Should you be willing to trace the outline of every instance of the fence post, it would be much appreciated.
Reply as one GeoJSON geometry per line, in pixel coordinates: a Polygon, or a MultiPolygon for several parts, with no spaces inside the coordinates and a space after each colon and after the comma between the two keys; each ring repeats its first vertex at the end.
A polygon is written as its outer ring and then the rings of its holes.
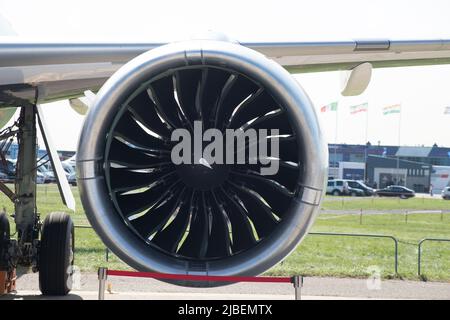
{"type": "Polygon", "coordinates": [[[292,281],[294,288],[295,300],[301,300],[301,288],[303,285],[303,277],[298,275],[294,276],[291,280],[292,281]]]}
{"type": "Polygon", "coordinates": [[[98,270],[99,289],[98,296],[98,300],[104,300],[105,288],[107,277],[107,268],[101,267],[98,270]]]}
{"type": "Polygon", "coordinates": [[[395,275],[398,276],[398,242],[397,238],[393,237],[390,238],[394,241],[394,245],[395,251],[394,253],[395,257],[395,275]]]}
{"type": "Polygon", "coordinates": [[[421,239],[423,240],[419,241],[418,246],[418,276],[421,276],[421,256],[422,244],[425,240],[426,239],[421,239]]]}

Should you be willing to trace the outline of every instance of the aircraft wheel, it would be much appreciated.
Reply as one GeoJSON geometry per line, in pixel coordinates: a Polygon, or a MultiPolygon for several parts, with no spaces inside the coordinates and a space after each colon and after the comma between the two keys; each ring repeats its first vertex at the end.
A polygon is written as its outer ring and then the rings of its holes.
{"type": "Polygon", "coordinates": [[[54,295],[59,296],[68,294],[72,287],[72,272],[74,260],[74,226],[72,220],[68,214],[61,212],[53,212],[46,217],[43,224],[41,232],[41,241],[39,261],[39,281],[40,289],[43,295],[54,295]]]}
{"type": "Polygon", "coordinates": [[[8,266],[3,266],[2,263],[2,257],[4,256],[4,252],[6,249],[7,242],[10,238],[10,227],[8,218],[6,214],[4,213],[0,213],[0,271],[4,269],[8,266]]]}

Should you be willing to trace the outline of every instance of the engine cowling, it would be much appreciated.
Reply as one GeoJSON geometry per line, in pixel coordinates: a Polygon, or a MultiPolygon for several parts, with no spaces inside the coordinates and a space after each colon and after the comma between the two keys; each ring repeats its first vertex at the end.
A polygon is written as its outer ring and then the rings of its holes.
{"type": "MultiPolygon", "coordinates": [[[[143,54],[124,65],[104,84],[86,118],[80,137],[77,155],[77,166],[81,199],[89,221],[104,243],[122,260],[137,270],[167,273],[221,275],[254,275],[262,273],[286,257],[299,243],[312,225],[322,199],[327,170],[327,150],[312,103],[294,78],[279,65],[253,50],[229,42],[197,40],[166,45],[143,54]],[[257,143],[270,140],[278,143],[277,157],[268,156],[265,160],[275,161],[278,169],[275,174],[267,175],[260,173],[265,164],[251,162],[249,151],[244,163],[209,163],[203,158],[191,164],[174,163],[172,151],[176,144],[173,140],[173,132],[181,128],[193,134],[197,125],[204,130],[214,128],[225,134],[227,129],[259,129],[278,130],[278,135],[258,137],[257,143]]],[[[247,141],[236,153],[245,152],[252,144],[247,141]]],[[[201,283],[206,287],[217,284],[201,283]]]]}

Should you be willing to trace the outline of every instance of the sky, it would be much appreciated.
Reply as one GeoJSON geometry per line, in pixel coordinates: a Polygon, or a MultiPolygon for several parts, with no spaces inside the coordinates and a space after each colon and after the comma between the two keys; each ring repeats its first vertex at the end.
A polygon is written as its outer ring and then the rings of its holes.
{"type": "MultiPolygon", "coordinates": [[[[38,1],[0,0],[0,13],[8,23],[0,23],[0,31],[14,31],[18,36],[33,40],[76,41],[98,42],[103,41],[117,41],[164,42],[186,39],[208,30],[219,31],[240,41],[292,41],[337,40],[372,38],[410,39],[415,38],[450,38],[450,1],[417,1],[413,0],[381,1],[342,0],[338,1],[250,1],[194,1],[133,1],[58,1],[42,0],[38,1]]],[[[341,72],[329,72],[295,75],[300,84],[307,92],[316,107],[328,143],[365,143],[393,145],[433,145],[450,146],[450,115],[443,115],[445,106],[450,106],[450,66],[429,66],[404,68],[374,69],[370,85],[362,95],[355,97],[341,97],[341,72]],[[402,115],[383,116],[381,111],[384,106],[398,103],[402,105],[402,115]],[[366,102],[370,105],[368,114],[350,115],[349,106],[366,102]],[[338,100],[338,111],[325,113],[319,111],[322,106],[338,100]]],[[[75,150],[83,118],[74,112],[66,101],[43,105],[50,132],[58,150],[75,150]]]]}

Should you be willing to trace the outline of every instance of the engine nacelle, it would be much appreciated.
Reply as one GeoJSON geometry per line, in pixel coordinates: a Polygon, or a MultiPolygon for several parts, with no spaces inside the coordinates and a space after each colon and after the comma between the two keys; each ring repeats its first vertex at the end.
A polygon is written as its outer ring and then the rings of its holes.
{"type": "MultiPolygon", "coordinates": [[[[81,199],[89,221],[106,246],[122,260],[137,270],[183,274],[234,275],[257,275],[267,270],[283,259],[298,245],[313,223],[323,196],[328,164],[327,150],[312,103],[294,78],[279,65],[253,50],[229,42],[196,40],[166,45],[142,54],[123,66],[104,84],[86,118],[78,146],[77,163],[81,199]],[[207,156],[205,139],[196,144],[195,135],[199,127],[205,138],[207,129],[215,129],[209,138],[220,139],[216,132],[246,132],[250,129],[260,132],[268,131],[269,135],[256,135],[256,141],[244,140],[240,149],[235,145],[233,159],[244,153],[243,162],[211,161],[211,156],[227,150],[221,146],[207,156]],[[174,140],[175,132],[191,133],[195,137],[185,145],[193,147],[179,152],[183,159],[192,159],[192,163],[174,162],[174,148],[181,146],[174,140]],[[269,153],[250,153],[255,145],[269,153]],[[265,175],[269,161],[276,170],[265,175]]],[[[202,283],[205,287],[218,284],[202,283]]],[[[239,133],[233,139],[239,139],[239,133]]]]}

